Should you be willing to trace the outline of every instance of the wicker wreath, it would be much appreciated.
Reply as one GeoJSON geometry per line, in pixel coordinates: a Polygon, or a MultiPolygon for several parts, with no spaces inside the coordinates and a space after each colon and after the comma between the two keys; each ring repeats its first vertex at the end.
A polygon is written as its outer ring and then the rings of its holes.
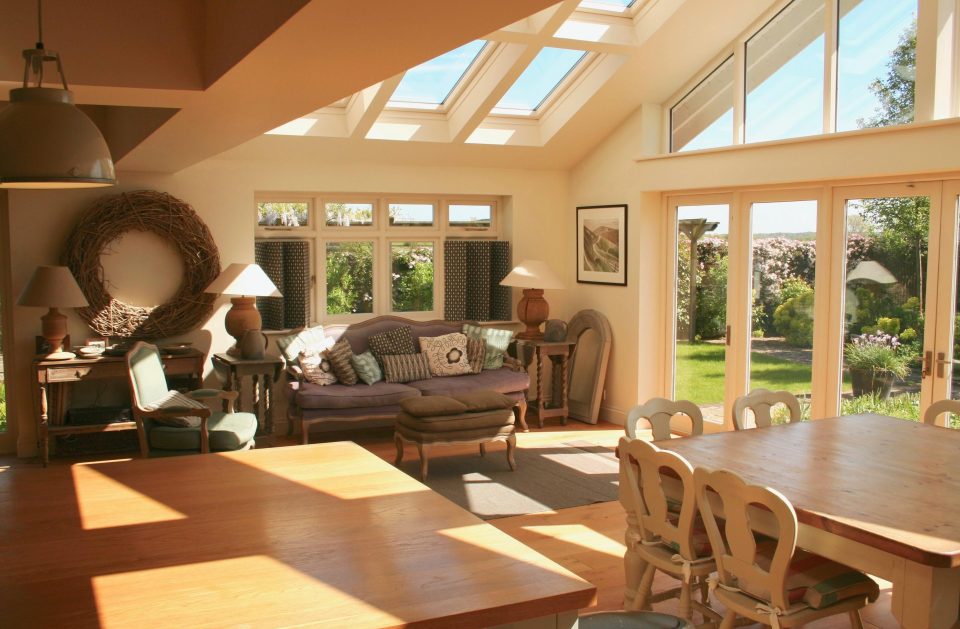
{"type": "Polygon", "coordinates": [[[77,311],[97,334],[108,337],[155,339],[171,337],[193,330],[211,313],[215,295],[203,293],[207,286],[218,276],[220,269],[219,253],[209,230],[190,205],[166,193],[154,191],[134,191],[106,197],[99,200],[83,214],[67,243],[62,262],[71,269],[90,305],[77,311]],[[153,307],[134,306],[121,302],[109,293],[100,257],[111,244],[126,232],[133,230],[145,231],[161,237],[178,251],[184,263],[183,279],[176,294],[166,303],[153,307]]]}

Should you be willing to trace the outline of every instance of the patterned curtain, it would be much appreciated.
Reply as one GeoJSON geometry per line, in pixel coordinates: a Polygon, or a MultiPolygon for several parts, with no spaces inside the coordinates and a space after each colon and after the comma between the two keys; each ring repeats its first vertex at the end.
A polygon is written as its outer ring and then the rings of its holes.
{"type": "Polygon", "coordinates": [[[310,258],[309,243],[305,241],[271,241],[265,240],[255,242],[255,260],[283,294],[282,298],[257,297],[257,307],[261,314],[264,329],[282,329],[304,327],[310,323],[310,284],[310,258]]]}
{"type": "Polygon", "coordinates": [[[498,284],[511,271],[510,252],[510,242],[502,241],[446,240],[444,244],[445,304],[444,316],[445,320],[473,320],[478,321],[507,320],[511,318],[510,288],[498,284]]]}

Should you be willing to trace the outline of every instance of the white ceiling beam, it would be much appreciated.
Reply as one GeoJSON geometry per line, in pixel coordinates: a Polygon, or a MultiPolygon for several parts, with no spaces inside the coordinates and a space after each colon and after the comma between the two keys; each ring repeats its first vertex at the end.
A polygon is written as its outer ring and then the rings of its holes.
{"type": "Polygon", "coordinates": [[[364,138],[381,113],[402,79],[405,73],[401,73],[384,81],[360,91],[348,106],[346,113],[347,132],[349,137],[364,138]]]}
{"type": "Polygon", "coordinates": [[[595,59],[585,71],[578,76],[572,85],[559,96],[555,102],[551,105],[540,119],[540,127],[541,143],[546,144],[573,116],[577,114],[590,98],[622,67],[626,60],[624,56],[615,56],[607,55],[595,59]]]}

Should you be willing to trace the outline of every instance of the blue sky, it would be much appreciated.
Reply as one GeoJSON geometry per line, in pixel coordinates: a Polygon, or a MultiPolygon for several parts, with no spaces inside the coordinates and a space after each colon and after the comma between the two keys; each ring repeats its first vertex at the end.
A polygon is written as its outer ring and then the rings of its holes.
{"type": "Polygon", "coordinates": [[[499,101],[495,107],[528,111],[534,111],[585,54],[584,51],[544,47],[499,101]]]}
{"type": "MultiPolygon", "coordinates": [[[[791,202],[767,202],[754,204],[752,208],[752,234],[784,233],[786,234],[816,232],[816,224],[817,202],[812,200],[791,202]]],[[[727,205],[701,205],[699,206],[678,206],[678,220],[702,218],[719,223],[717,229],[710,233],[714,235],[729,235],[729,209],[727,205]]]]}
{"type": "MultiPolygon", "coordinates": [[[[849,6],[854,5],[841,19],[839,31],[837,130],[857,129],[857,118],[868,118],[875,114],[877,100],[867,87],[871,82],[887,74],[887,63],[903,32],[916,16],[917,0],[841,0],[841,15],[849,6]]],[[[770,140],[820,133],[822,128],[823,39],[822,34],[747,95],[747,118],[745,132],[748,141],[770,140]]],[[[732,107],[682,149],[687,150],[729,145],[732,141],[732,107]]]]}
{"type": "Polygon", "coordinates": [[[408,70],[390,99],[394,101],[437,104],[442,104],[461,77],[481,51],[486,42],[482,40],[476,40],[408,70]]]}

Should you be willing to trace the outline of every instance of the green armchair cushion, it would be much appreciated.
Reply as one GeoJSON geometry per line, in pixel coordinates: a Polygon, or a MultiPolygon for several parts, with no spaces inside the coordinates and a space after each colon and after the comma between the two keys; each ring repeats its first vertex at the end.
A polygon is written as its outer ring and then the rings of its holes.
{"type": "MultiPolygon", "coordinates": [[[[228,451],[241,449],[255,437],[258,425],[256,415],[247,412],[229,413],[213,412],[207,423],[210,451],[228,451]]],[[[152,449],[175,451],[200,451],[200,428],[178,428],[155,424],[149,432],[148,440],[152,449]]]]}

